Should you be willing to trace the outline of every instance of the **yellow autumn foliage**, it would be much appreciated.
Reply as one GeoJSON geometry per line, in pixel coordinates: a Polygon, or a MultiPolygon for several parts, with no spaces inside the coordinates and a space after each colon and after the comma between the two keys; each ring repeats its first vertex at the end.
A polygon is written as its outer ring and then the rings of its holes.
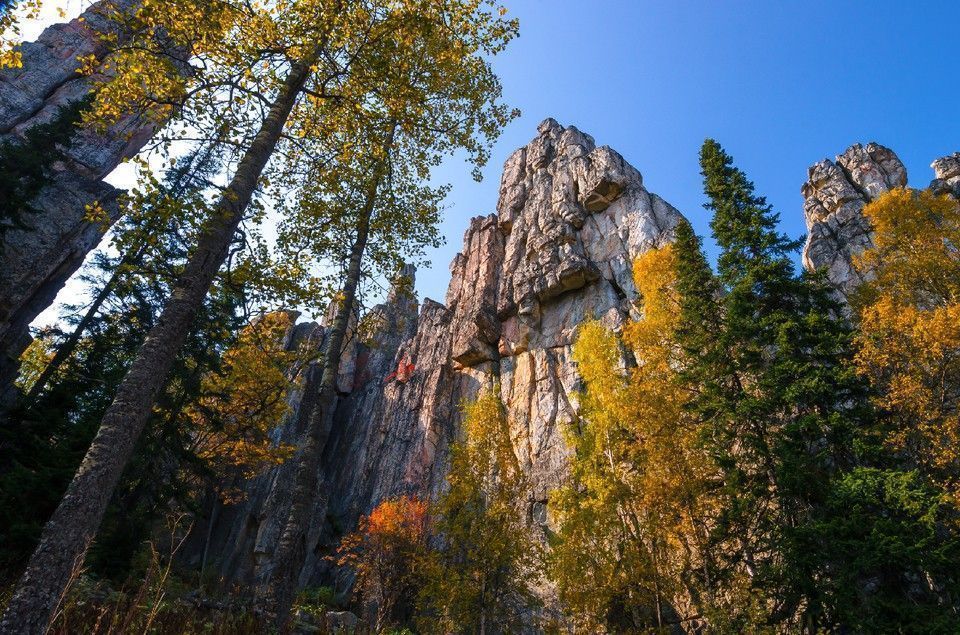
{"type": "Polygon", "coordinates": [[[298,377],[298,351],[285,351],[283,339],[294,321],[287,312],[268,313],[244,329],[233,347],[224,354],[224,367],[220,373],[210,373],[203,381],[203,397],[189,409],[188,415],[194,425],[196,454],[220,474],[238,470],[247,477],[264,468],[280,463],[292,455],[294,447],[271,440],[271,431],[279,425],[289,410],[288,395],[298,377]]]}
{"type": "Polygon", "coordinates": [[[56,350],[48,337],[39,336],[34,338],[19,358],[20,364],[19,374],[16,380],[16,385],[25,394],[30,390],[54,356],[56,350]]]}
{"type": "MultiPolygon", "coordinates": [[[[9,68],[23,68],[22,54],[20,49],[21,41],[21,27],[23,23],[39,19],[43,8],[43,0],[22,0],[17,3],[13,3],[0,12],[0,69],[9,68]]],[[[62,18],[66,16],[62,8],[58,8],[56,13],[62,18]]]]}
{"type": "Polygon", "coordinates": [[[464,439],[452,446],[447,480],[449,487],[433,508],[437,532],[444,543],[427,558],[424,569],[426,581],[420,595],[421,616],[417,628],[422,633],[519,632],[534,615],[524,610],[538,605],[531,589],[539,577],[540,549],[527,524],[526,503],[529,498],[529,484],[515,456],[498,384],[481,392],[475,401],[464,405],[464,439]]]}
{"type": "Polygon", "coordinates": [[[855,261],[857,268],[871,277],[856,296],[854,303],[859,323],[856,369],[870,380],[878,392],[875,399],[883,414],[885,442],[960,500],[960,206],[953,198],[899,188],[884,194],[865,208],[864,213],[874,228],[874,245],[855,261]]]}
{"type": "Polygon", "coordinates": [[[643,318],[624,326],[622,340],[595,321],[581,326],[573,354],[586,387],[581,396],[581,420],[567,437],[576,452],[572,462],[573,484],[554,493],[553,503],[559,519],[561,540],[552,555],[552,568],[564,604],[585,631],[602,627],[614,608],[631,616],[633,626],[662,624],[667,604],[682,611],[688,595],[681,586],[700,565],[709,497],[704,496],[710,465],[698,452],[695,426],[683,408],[688,396],[675,371],[679,353],[672,338],[680,320],[675,287],[676,256],[671,245],[644,253],[634,263],[635,282],[642,301],[643,318]],[[634,369],[625,367],[626,351],[637,361],[634,369]]]}

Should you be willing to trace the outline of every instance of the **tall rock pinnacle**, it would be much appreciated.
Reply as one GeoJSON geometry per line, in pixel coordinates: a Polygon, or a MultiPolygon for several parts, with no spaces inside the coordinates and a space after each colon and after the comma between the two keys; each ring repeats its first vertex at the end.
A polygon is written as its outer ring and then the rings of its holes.
{"type": "MultiPolygon", "coordinates": [[[[515,453],[534,487],[527,505],[535,526],[548,523],[547,497],[566,478],[568,453],[562,428],[576,416],[579,379],[570,355],[578,325],[594,318],[618,329],[635,308],[636,295],[631,272],[633,258],[670,240],[681,213],[644,188],[641,174],[608,146],[597,147],[591,136],[547,118],[530,144],[514,152],[504,166],[496,214],[474,218],[465,234],[463,250],[454,258],[445,305],[426,299],[419,310],[408,300],[394,296],[377,311],[390,317],[385,324],[397,335],[347,354],[354,379],[339,401],[336,420],[325,450],[321,479],[322,501],[315,511],[301,584],[320,583],[330,566],[322,557],[359,518],[382,499],[402,493],[431,497],[443,488],[450,443],[458,438],[462,402],[475,398],[481,388],[499,381],[515,453]],[[416,365],[408,382],[384,380],[405,357],[416,365]]],[[[267,569],[289,501],[289,481],[280,467],[248,484],[249,500],[215,521],[210,546],[224,576],[239,582],[252,582],[267,569]]],[[[277,432],[287,440],[297,439],[301,397],[296,398],[292,414],[277,432]]],[[[201,554],[208,528],[199,528],[192,553],[201,554]]]]}

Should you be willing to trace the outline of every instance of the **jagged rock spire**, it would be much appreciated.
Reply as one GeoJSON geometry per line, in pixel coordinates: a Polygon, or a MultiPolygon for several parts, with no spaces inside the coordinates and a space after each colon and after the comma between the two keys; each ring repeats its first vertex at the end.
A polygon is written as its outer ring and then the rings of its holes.
{"type": "MultiPolygon", "coordinates": [[[[453,260],[445,305],[425,298],[420,309],[391,296],[382,312],[400,317],[384,324],[384,340],[347,358],[347,367],[355,367],[351,391],[341,400],[325,454],[321,487],[325,495],[315,513],[301,583],[321,583],[329,566],[321,557],[333,546],[343,528],[353,528],[359,516],[381,500],[404,492],[430,498],[444,486],[449,446],[459,435],[460,405],[496,380],[500,383],[514,449],[533,486],[530,509],[537,522],[546,522],[547,494],[565,478],[567,466],[563,427],[576,416],[579,379],[570,355],[578,325],[596,318],[617,329],[636,306],[630,265],[636,256],[669,240],[681,213],[644,188],[641,174],[608,146],[597,147],[591,136],[547,118],[531,143],[512,154],[505,164],[496,214],[471,219],[462,250],[453,260]],[[404,355],[415,363],[415,370],[407,382],[383,382],[404,355]]],[[[285,518],[283,467],[251,483],[249,502],[213,529],[223,552],[219,556],[227,578],[247,582],[269,566],[279,521],[285,518]]],[[[289,436],[296,430],[296,415],[283,425],[289,436]]]]}
{"type": "Polygon", "coordinates": [[[960,199],[960,151],[953,154],[936,160],[930,165],[934,171],[935,177],[930,186],[933,191],[938,194],[950,194],[956,198],[960,199]]]}

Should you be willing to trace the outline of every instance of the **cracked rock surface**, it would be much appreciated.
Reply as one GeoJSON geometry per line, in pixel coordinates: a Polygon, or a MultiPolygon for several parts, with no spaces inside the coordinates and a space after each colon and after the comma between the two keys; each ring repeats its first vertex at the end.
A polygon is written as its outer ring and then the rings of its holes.
{"type": "MultiPolygon", "coordinates": [[[[426,298],[419,307],[413,299],[396,293],[373,312],[384,317],[383,327],[372,345],[354,344],[346,356],[354,380],[342,383],[336,419],[323,456],[320,502],[315,510],[300,584],[330,583],[330,564],[324,558],[358,519],[384,498],[405,493],[431,499],[443,489],[450,446],[460,436],[461,404],[476,397],[481,388],[499,381],[514,450],[533,487],[528,502],[533,530],[549,521],[548,494],[566,477],[568,452],[562,430],[575,417],[580,381],[570,354],[577,326],[595,318],[617,329],[636,307],[637,294],[631,276],[631,261],[646,250],[669,241],[681,213],[644,188],[641,174],[609,147],[596,145],[591,136],[547,118],[530,144],[512,154],[504,166],[496,214],[474,218],[464,236],[463,249],[451,263],[451,279],[444,305],[426,298]],[[383,380],[406,356],[416,367],[407,383],[383,380]]],[[[252,583],[267,573],[289,503],[291,468],[286,464],[246,484],[247,501],[218,511],[210,534],[209,557],[229,582],[252,583]]],[[[293,442],[303,433],[301,414],[310,392],[310,382],[292,398],[292,414],[277,428],[278,437],[293,442]]],[[[200,560],[208,527],[197,527],[187,557],[200,560]]],[[[321,342],[323,326],[314,326],[314,342],[321,342]]]]}

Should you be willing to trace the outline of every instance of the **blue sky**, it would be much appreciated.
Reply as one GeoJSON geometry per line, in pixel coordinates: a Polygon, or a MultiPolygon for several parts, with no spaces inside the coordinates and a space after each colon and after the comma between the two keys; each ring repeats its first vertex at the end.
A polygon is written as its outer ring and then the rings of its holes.
{"type": "Polygon", "coordinates": [[[716,138],[781,214],[783,231],[798,237],[805,232],[800,191],[808,166],[824,157],[832,158],[854,142],[876,141],[894,149],[905,163],[913,186],[926,186],[932,177],[931,160],[960,149],[960,82],[957,77],[960,2],[899,2],[880,0],[858,2],[794,1],[502,0],[520,23],[521,35],[494,64],[504,83],[506,100],[524,113],[504,131],[480,184],[472,183],[467,166],[454,160],[438,171],[438,180],[453,184],[443,229],[448,244],[430,253],[433,268],[419,271],[417,288],[422,295],[442,300],[449,280],[448,264],[459,249],[470,217],[495,211],[501,165],[508,155],[535,135],[537,123],[550,115],[566,126],[572,124],[622,153],[643,175],[645,185],[683,212],[702,236],[710,234],[696,158],[704,137],[716,138]]]}
{"type": "MultiPolygon", "coordinates": [[[[447,245],[428,253],[433,267],[419,270],[417,288],[420,296],[442,301],[449,281],[448,265],[460,248],[470,217],[495,212],[501,165],[513,150],[529,142],[546,116],[574,125],[622,153],[643,175],[646,187],[669,201],[690,219],[714,257],[696,157],[704,137],[716,138],[780,213],[782,230],[795,238],[805,234],[800,191],[809,164],[836,155],[853,143],[875,141],[894,149],[905,163],[913,186],[926,186],[932,177],[930,161],[960,149],[960,82],[957,78],[960,1],[685,0],[501,0],[520,21],[520,37],[493,63],[503,82],[506,101],[524,113],[503,132],[480,184],[471,180],[469,167],[459,160],[450,160],[437,171],[436,181],[453,185],[442,229],[447,245]]],[[[72,17],[88,4],[87,0],[50,0],[44,4],[43,18],[25,27],[24,38],[33,40],[44,25],[57,21],[57,7],[72,17]]],[[[82,283],[73,279],[57,300],[77,303],[85,293],[82,283]]],[[[123,165],[110,180],[123,187],[133,184],[132,170],[123,165]]],[[[60,309],[54,305],[34,324],[55,322],[60,309]]]]}

